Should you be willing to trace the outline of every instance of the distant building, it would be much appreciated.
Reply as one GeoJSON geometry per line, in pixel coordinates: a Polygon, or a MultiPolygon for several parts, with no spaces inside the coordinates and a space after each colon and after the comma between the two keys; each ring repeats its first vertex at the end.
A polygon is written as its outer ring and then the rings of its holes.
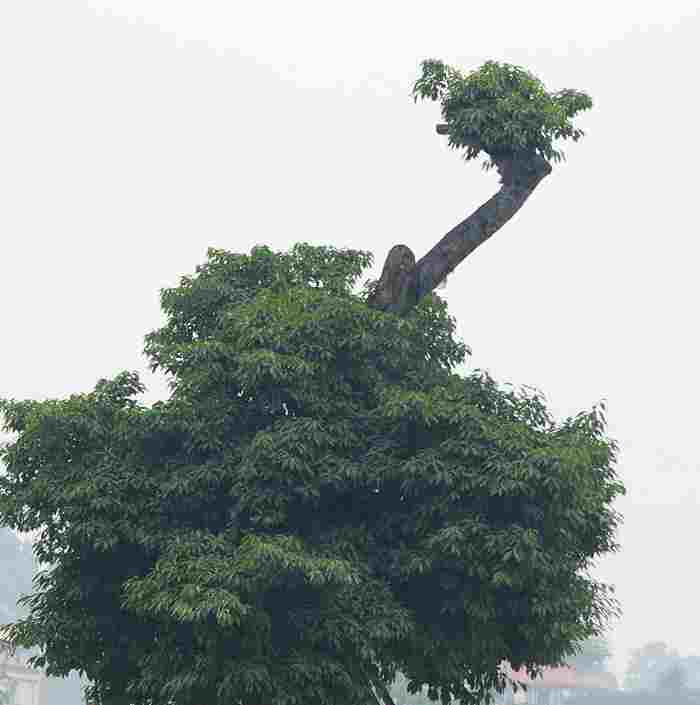
{"type": "Polygon", "coordinates": [[[629,691],[616,691],[585,697],[575,697],[567,701],[567,705],[696,705],[700,704],[700,694],[692,691],[676,694],[667,694],[655,692],[629,691]]]}
{"type": "Polygon", "coordinates": [[[525,668],[515,671],[508,667],[504,669],[509,678],[527,687],[527,691],[519,690],[516,694],[510,687],[497,699],[504,705],[561,705],[565,702],[570,703],[573,698],[584,695],[588,697],[618,691],[618,683],[616,678],[613,674],[605,672],[597,673],[582,673],[569,666],[543,668],[542,677],[535,679],[530,679],[525,668]]]}
{"type": "Polygon", "coordinates": [[[13,655],[10,643],[0,639],[0,692],[2,692],[2,702],[8,705],[42,705],[42,698],[46,682],[46,677],[40,670],[31,668],[26,663],[26,659],[16,654],[13,655]]]}

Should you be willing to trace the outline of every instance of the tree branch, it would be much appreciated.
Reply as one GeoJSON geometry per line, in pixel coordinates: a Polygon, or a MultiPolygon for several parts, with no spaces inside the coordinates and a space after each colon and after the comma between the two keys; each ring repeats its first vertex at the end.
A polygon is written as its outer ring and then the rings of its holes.
{"type": "MultiPolygon", "coordinates": [[[[551,165],[539,154],[533,154],[493,158],[501,178],[501,189],[474,212],[450,231],[423,257],[416,263],[412,251],[406,245],[396,245],[389,252],[377,287],[367,300],[368,306],[404,316],[425,296],[431,293],[467,256],[499,230],[522,206],[542,179],[552,171],[551,165]]],[[[438,134],[445,134],[447,125],[437,125],[438,134]]]]}

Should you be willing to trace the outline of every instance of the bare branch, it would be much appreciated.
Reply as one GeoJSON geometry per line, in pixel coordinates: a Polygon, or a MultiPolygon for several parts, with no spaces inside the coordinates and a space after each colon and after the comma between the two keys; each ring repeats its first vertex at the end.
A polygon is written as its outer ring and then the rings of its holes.
{"type": "Polygon", "coordinates": [[[501,189],[469,216],[450,231],[423,257],[416,263],[418,290],[417,301],[434,290],[438,284],[460,264],[466,257],[495,233],[520,209],[542,179],[551,172],[551,166],[538,155],[532,155],[528,161],[519,163],[514,160],[503,160],[496,164],[502,179],[501,189]]]}
{"type": "MultiPolygon", "coordinates": [[[[499,230],[522,206],[542,179],[551,172],[551,165],[537,153],[524,156],[497,159],[496,166],[501,177],[501,189],[474,212],[450,231],[423,257],[412,267],[415,258],[410,248],[404,245],[394,245],[387,257],[381,277],[375,290],[366,303],[371,307],[404,315],[424,297],[432,292],[467,256],[499,230]]],[[[438,132],[442,129],[443,125],[438,125],[438,132]]]]}

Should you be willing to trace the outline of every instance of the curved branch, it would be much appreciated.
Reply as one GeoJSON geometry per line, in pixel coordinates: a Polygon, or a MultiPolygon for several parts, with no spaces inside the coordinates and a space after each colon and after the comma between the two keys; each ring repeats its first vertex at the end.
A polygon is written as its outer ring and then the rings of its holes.
{"type": "MultiPolygon", "coordinates": [[[[551,173],[552,167],[545,159],[536,153],[524,155],[494,158],[501,180],[501,189],[474,212],[450,231],[423,257],[416,264],[412,251],[405,245],[394,245],[387,257],[382,274],[373,293],[368,297],[367,304],[372,307],[404,316],[425,296],[431,293],[467,256],[499,230],[522,206],[543,178],[551,173]]],[[[444,135],[443,125],[437,125],[438,132],[444,135]]]]}

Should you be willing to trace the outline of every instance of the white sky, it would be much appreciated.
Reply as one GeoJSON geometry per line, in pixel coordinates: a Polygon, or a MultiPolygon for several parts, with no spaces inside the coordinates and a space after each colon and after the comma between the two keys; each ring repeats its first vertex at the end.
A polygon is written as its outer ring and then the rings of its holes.
{"type": "Polygon", "coordinates": [[[567,156],[514,218],[454,272],[443,292],[473,354],[468,366],[488,369],[498,380],[542,388],[558,418],[608,399],[610,432],[621,445],[619,471],[630,493],[618,506],[625,516],[620,553],[601,562],[596,576],[615,584],[625,613],[611,634],[620,676],[629,650],[655,638],[665,640],[684,654],[698,653],[695,542],[700,526],[697,427],[697,264],[700,253],[696,230],[698,140],[696,95],[700,17],[697,0],[656,2],[531,3],[297,2],[248,2],[152,0],[15,0],[0,5],[1,110],[0,115],[0,295],[3,329],[0,350],[0,397],[55,398],[92,389],[98,378],[138,369],[149,386],[148,401],[167,396],[163,378],[150,376],[142,350],[144,334],[162,325],[158,291],[194,271],[210,245],[243,253],[259,242],[284,251],[299,240],[374,251],[376,266],[363,277],[377,276],[390,246],[407,243],[418,257],[497,189],[497,174],[463,162],[434,131],[440,109],[433,103],[413,104],[409,94],[423,58],[436,57],[471,71],[490,59],[521,65],[536,74],[550,90],[574,88],[590,93],[595,107],[576,120],[586,138],[561,144],[567,156]]]}

